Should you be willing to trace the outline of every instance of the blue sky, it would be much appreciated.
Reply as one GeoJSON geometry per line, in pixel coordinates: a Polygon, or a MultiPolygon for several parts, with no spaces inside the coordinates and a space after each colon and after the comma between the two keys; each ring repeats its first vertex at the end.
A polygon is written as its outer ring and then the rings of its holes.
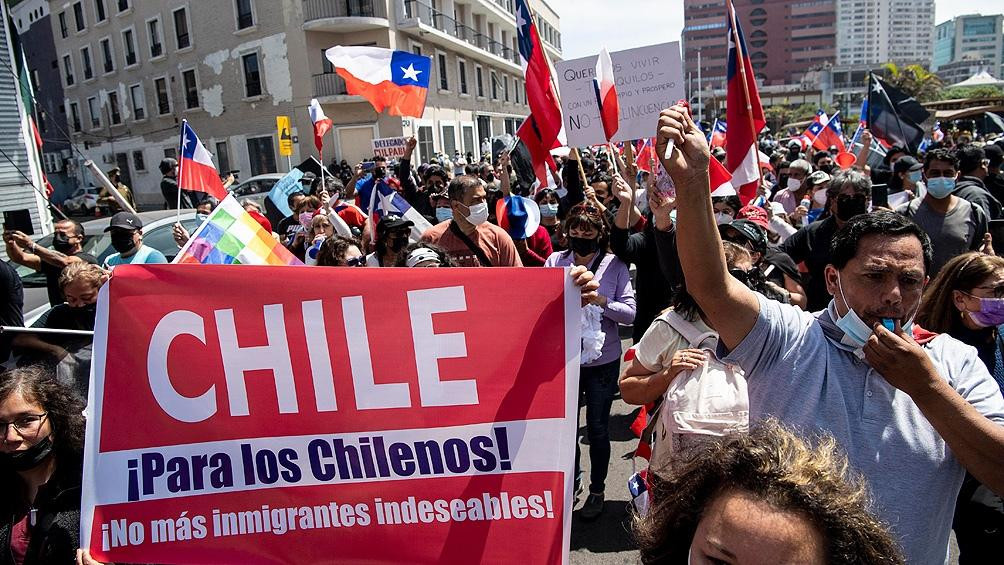
{"type": "MultiPolygon", "coordinates": [[[[560,17],[564,58],[571,59],[597,53],[600,45],[604,45],[611,51],[670,41],[678,40],[683,26],[682,0],[622,0],[615,2],[608,0],[546,0],[548,4],[558,12],[560,17]]],[[[1004,12],[1004,3],[1000,0],[969,0],[963,1],[935,0],[937,24],[958,15],[974,13],[991,14],[1004,12]]]]}

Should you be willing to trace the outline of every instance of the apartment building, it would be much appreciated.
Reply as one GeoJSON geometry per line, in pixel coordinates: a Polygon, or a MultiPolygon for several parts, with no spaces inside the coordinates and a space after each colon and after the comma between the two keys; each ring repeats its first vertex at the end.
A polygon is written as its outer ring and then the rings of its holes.
{"type": "Polygon", "coordinates": [[[835,0],[837,5],[837,64],[843,66],[870,65],[891,62],[899,64],[921,64],[928,67],[931,63],[934,43],[934,0],[835,0]]]}
{"type": "Polygon", "coordinates": [[[981,71],[985,71],[997,78],[1004,78],[1004,15],[999,14],[993,15],[970,14],[957,17],[937,25],[935,32],[934,54],[932,68],[949,84],[962,81],[981,71]]]}
{"type": "MultiPolygon", "coordinates": [[[[279,155],[275,116],[286,115],[292,118],[293,164],[315,152],[307,106],[316,97],[334,123],[333,133],[325,139],[325,161],[344,159],[353,162],[370,155],[372,138],[415,134],[423,161],[440,152],[452,155],[455,150],[480,154],[481,139],[515,130],[528,113],[516,43],[512,0],[49,0],[49,5],[67,118],[74,140],[84,154],[107,167],[119,166],[142,207],[158,207],[163,203],[159,189],[159,160],[177,154],[179,123],[186,118],[215,158],[220,171],[237,170],[240,178],[287,170],[287,160],[279,155]],[[420,119],[378,115],[363,98],[348,95],[343,82],[322,54],[333,45],[367,45],[418,52],[433,58],[433,75],[425,113],[420,119]]],[[[561,58],[558,15],[542,1],[535,1],[537,22],[549,57],[561,58]]]]}

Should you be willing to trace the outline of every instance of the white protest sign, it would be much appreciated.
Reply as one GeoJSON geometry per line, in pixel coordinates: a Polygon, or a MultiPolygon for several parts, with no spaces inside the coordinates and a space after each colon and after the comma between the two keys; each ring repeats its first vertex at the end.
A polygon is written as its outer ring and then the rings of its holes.
{"type": "MultiPolygon", "coordinates": [[[[612,141],[622,141],[655,137],[659,113],[685,96],[679,42],[671,42],[611,53],[620,108],[619,128],[612,141]]],[[[605,143],[593,82],[597,56],[556,62],[565,128],[569,146],[578,147],[605,143]]]]}
{"type": "Polygon", "coordinates": [[[378,138],[372,140],[373,155],[390,159],[400,159],[404,155],[408,138],[402,137],[393,137],[389,138],[378,138]]]}

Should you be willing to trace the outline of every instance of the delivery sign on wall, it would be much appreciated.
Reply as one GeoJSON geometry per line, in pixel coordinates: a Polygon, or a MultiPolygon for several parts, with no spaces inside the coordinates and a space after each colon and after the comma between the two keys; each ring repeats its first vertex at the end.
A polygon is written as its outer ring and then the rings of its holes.
{"type": "Polygon", "coordinates": [[[86,443],[81,540],[103,562],[213,563],[480,562],[484,561],[567,562],[570,521],[579,349],[579,295],[564,269],[312,269],[285,267],[156,265],[119,267],[99,299],[86,443]]]}

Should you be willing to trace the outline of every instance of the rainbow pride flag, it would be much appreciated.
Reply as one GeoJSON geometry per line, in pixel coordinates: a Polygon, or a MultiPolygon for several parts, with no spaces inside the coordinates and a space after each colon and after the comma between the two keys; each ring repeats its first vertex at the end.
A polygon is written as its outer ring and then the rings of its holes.
{"type": "Polygon", "coordinates": [[[174,259],[173,263],[273,265],[302,265],[303,263],[298,259],[248,214],[232,194],[229,194],[191,236],[189,240],[174,259]]]}

